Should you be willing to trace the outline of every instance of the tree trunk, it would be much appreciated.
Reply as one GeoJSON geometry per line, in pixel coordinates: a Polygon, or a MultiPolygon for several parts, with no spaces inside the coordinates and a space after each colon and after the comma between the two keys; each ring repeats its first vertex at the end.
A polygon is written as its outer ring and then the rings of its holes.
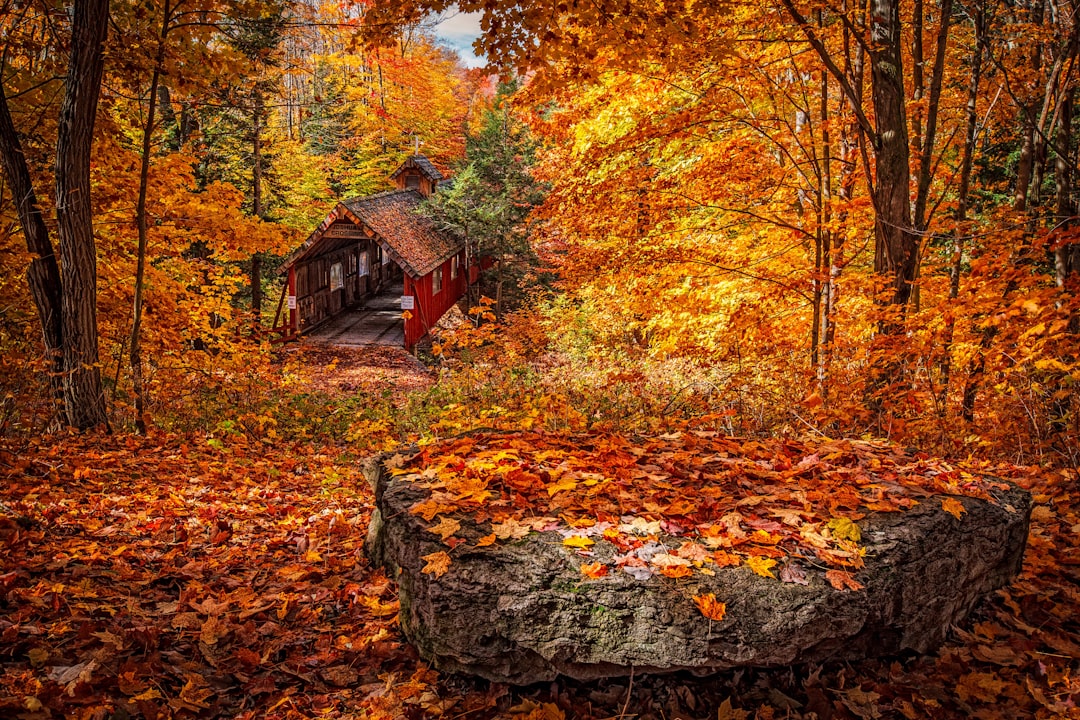
{"type": "Polygon", "coordinates": [[[96,250],[93,232],[90,190],[90,161],[94,127],[104,65],[103,44],[107,34],[109,0],[84,0],[75,4],[72,31],[71,55],[65,84],[66,90],[59,117],[55,173],[55,185],[62,282],[61,310],[64,368],[63,389],[67,422],[78,430],[108,424],[100,370],[96,318],[96,250]]]}
{"type": "MultiPolygon", "coordinates": [[[[960,171],[952,246],[952,259],[950,271],[949,299],[952,306],[958,298],[963,257],[963,247],[974,152],[978,131],[977,103],[981,78],[981,72],[986,39],[982,6],[976,8],[973,17],[976,43],[970,62],[971,71],[966,106],[966,124],[960,171]]],[[[942,354],[940,363],[941,385],[938,396],[939,415],[943,417],[947,414],[948,398],[952,372],[952,350],[955,334],[955,307],[946,312],[942,354]]]]}
{"type": "Polygon", "coordinates": [[[896,314],[883,321],[882,330],[887,334],[895,334],[902,331],[901,320],[912,291],[917,258],[917,241],[911,226],[909,189],[910,169],[900,32],[899,0],[871,0],[871,50],[872,95],[877,127],[876,145],[875,238],[875,271],[887,278],[891,285],[891,291],[887,296],[888,309],[896,314]]]}
{"type": "MultiPolygon", "coordinates": [[[[1071,130],[1073,112],[1074,92],[1071,88],[1063,92],[1061,114],[1056,141],[1056,161],[1055,168],[1056,190],[1056,219],[1057,231],[1067,236],[1066,232],[1073,224],[1074,208],[1071,200],[1073,181],[1072,177],[1073,171],[1071,156],[1072,135],[1071,130]]],[[[1076,253],[1076,244],[1070,240],[1060,242],[1055,249],[1055,273],[1057,285],[1064,290],[1069,274],[1080,271],[1074,264],[1074,257],[1076,253]]]]}
{"type": "Polygon", "coordinates": [[[13,199],[29,252],[33,257],[27,271],[27,280],[41,326],[46,353],[50,368],[50,382],[57,405],[57,414],[61,412],[63,401],[63,340],[61,318],[61,276],[51,240],[40,209],[20,140],[14,125],[5,93],[0,87],[0,159],[13,194],[13,199]]]}
{"type": "MultiPolygon", "coordinates": [[[[261,139],[264,105],[261,90],[256,86],[254,93],[253,124],[253,204],[252,215],[261,219],[264,213],[262,191],[263,169],[263,161],[261,149],[261,139]]],[[[250,279],[251,287],[251,306],[253,321],[256,327],[260,325],[262,296],[261,287],[261,257],[258,252],[252,254],[250,279]]]]}
{"type": "Polygon", "coordinates": [[[148,109],[142,137],[139,191],[136,209],[137,232],[138,232],[132,327],[129,345],[129,354],[135,402],[135,424],[138,434],[146,434],[145,412],[146,404],[141,355],[141,327],[145,270],[148,237],[148,219],[146,210],[153,130],[155,126],[157,105],[159,97],[160,80],[164,64],[165,45],[170,22],[170,1],[165,0],[158,48],[152,73],[148,99],[148,109]]]}

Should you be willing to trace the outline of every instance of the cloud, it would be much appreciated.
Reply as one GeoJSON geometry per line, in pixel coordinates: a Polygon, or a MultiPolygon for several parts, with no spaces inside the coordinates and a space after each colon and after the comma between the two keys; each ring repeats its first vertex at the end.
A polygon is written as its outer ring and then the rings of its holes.
{"type": "Polygon", "coordinates": [[[462,63],[469,67],[478,67],[487,63],[484,59],[476,55],[472,45],[473,41],[481,34],[480,25],[481,12],[469,13],[456,12],[448,15],[438,22],[435,29],[436,35],[443,43],[457,51],[461,57],[462,63]]]}

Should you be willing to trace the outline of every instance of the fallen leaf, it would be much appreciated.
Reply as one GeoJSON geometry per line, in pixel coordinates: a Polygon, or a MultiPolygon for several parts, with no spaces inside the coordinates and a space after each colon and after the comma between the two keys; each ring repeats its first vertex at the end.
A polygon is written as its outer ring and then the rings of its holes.
{"type": "Polygon", "coordinates": [[[966,511],[962,503],[956,499],[951,497],[942,498],[941,504],[944,511],[952,515],[957,519],[960,520],[962,514],[966,511]]]}
{"type": "Polygon", "coordinates": [[[809,581],[804,571],[799,566],[792,562],[785,562],[780,569],[780,579],[782,582],[803,585],[809,585],[809,581]]]}
{"type": "Polygon", "coordinates": [[[776,560],[758,556],[746,557],[746,563],[750,568],[754,572],[760,576],[773,578],[777,577],[770,570],[777,564],[776,560]]]}
{"type": "Polygon", "coordinates": [[[563,540],[563,545],[570,547],[581,548],[585,548],[593,545],[594,541],[590,538],[576,535],[568,537],[563,540]]]}
{"type": "Polygon", "coordinates": [[[736,567],[741,564],[741,560],[739,556],[725,551],[717,551],[711,554],[712,559],[718,567],[736,567]]]}
{"type": "Polygon", "coordinates": [[[425,574],[434,574],[437,579],[447,572],[451,563],[450,556],[444,551],[439,551],[421,557],[421,559],[426,561],[427,563],[421,572],[425,574]]]}
{"type": "Polygon", "coordinates": [[[838,570],[830,570],[825,573],[826,580],[836,589],[843,592],[861,590],[864,586],[853,578],[855,577],[849,572],[838,570]]]}
{"type": "Polygon", "coordinates": [[[745,710],[733,707],[731,699],[727,698],[721,704],[718,709],[717,720],[748,720],[750,713],[745,710]]]}
{"type": "Polygon", "coordinates": [[[861,531],[857,524],[848,518],[834,518],[827,523],[834,537],[841,539],[857,542],[861,540],[861,531]]]}
{"type": "Polygon", "coordinates": [[[496,535],[492,533],[477,540],[476,547],[484,547],[492,545],[496,542],[496,535]]]}
{"type": "Polygon", "coordinates": [[[501,523],[491,525],[493,532],[499,540],[518,539],[525,537],[531,531],[531,527],[512,518],[510,518],[501,523]]]}
{"type": "Polygon", "coordinates": [[[725,603],[717,601],[714,592],[705,594],[694,596],[694,601],[702,615],[711,620],[719,622],[724,619],[726,612],[726,607],[725,603]]]}
{"type": "Polygon", "coordinates": [[[595,563],[583,564],[580,569],[583,575],[593,579],[597,579],[606,576],[608,573],[608,567],[604,564],[596,561],[595,563]]]}
{"type": "Polygon", "coordinates": [[[689,566],[692,564],[690,560],[666,553],[658,553],[650,559],[651,564],[661,568],[680,566],[689,566]]]}
{"type": "Polygon", "coordinates": [[[995,702],[1007,684],[994,673],[971,672],[962,676],[956,687],[957,696],[965,702],[975,699],[988,703],[995,702]]]}
{"type": "Polygon", "coordinates": [[[453,518],[443,517],[441,521],[437,524],[428,528],[427,531],[438,535],[444,542],[461,528],[460,522],[453,518]]]}
{"type": "Polygon", "coordinates": [[[843,703],[849,710],[863,720],[877,720],[883,716],[876,702],[882,697],[877,692],[865,691],[856,686],[845,692],[838,692],[843,703]]]}

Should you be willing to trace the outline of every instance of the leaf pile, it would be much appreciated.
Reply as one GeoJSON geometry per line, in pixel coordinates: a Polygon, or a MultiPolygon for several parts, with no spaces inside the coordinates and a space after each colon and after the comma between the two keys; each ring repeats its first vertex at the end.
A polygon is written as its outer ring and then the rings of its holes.
{"type": "MultiPolygon", "coordinates": [[[[674,718],[865,720],[875,718],[1080,718],[1080,565],[1080,510],[1070,473],[1012,470],[1007,476],[1032,490],[1037,501],[1023,576],[984,605],[937,655],[839,666],[745,671],[701,680],[679,675],[584,683],[561,682],[518,690],[440,675],[419,662],[396,628],[396,586],[366,564],[360,554],[372,497],[342,449],[303,444],[247,445],[233,437],[222,452],[209,448],[203,438],[160,436],[148,438],[62,438],[29,444],[0,443],[0,717],[33,720],[52,718],[351,718],[588,719],[634,715],[643,720],[674,718]]],[[[578,438],[583,456],[611,444],[611,437],[578,438]]],[[[723,608],[702,595],[702,612],[722,617],[723,608]]],[[[900,455],[885,472],[920,462],[915,456],[900,455]]],[[[850,456],[879,451],[855,443],[850,456]]]]}
{"type": "Polygon", "coordinates": [[[237,437],[222,452],[183,438],[123,439],[115,449],[101,450],[102,439],[90,437],[0,451],[4,488],[0,508],[0,542],[4,549],[0,582],[0,717],[239,717],[244,718],[341,717],[345,710],[438,706],[433,673],[420,665],[394,628],[398,608],[395,586],[379,572],[371,572],[361,552],[371,497],[348,457],[324,455],[306,446],[247,446],[237,437]]]}
{"type": "MultiPolygon", "coordinates": [[[[743,563],[759,575],[804,584],[803,563],[827,567],[827,578],[837,589],[856,590],[861,587],[850,572],[862,568],[865,551],[858,522],[870,512],[901,511],[931,498],[960,520],[964,511],[962,496],[995,501],[995,492],[1008,487],[1002,481],[882,442],[843,440],[818,441],[738,439],[698,430],[651,437],[628,437],[614,434],[482,433],[428,445],[410,459],[395,455],[388,463],[399,478],[429,489],[429,495],[409,510],[433,524],[428,529],[452,549],[468,539],[457,536],[462,524],[452,516],[468,512],[480,524],[489,523],[491,534],[472,541],[479,546],[516,539],[532,531],[557,531],[565,546],[592,560],[592,547],[602,539],[619,550],[613,568],[595,561],[581,565],[584,575],[598,578],[617,568],[642,580],[658,573],[675,579],[743,563]],[[682,541],[675,549],[658,542],[661,536],[682,541]]],[[[428,572],[438,575],[447,570],[450,557],[443,552],[430,555],[428,572]]]]}

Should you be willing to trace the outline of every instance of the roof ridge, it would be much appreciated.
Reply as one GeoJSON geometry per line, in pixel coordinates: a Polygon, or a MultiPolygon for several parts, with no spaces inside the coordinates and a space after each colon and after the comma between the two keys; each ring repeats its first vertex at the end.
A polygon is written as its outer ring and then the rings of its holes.
{"type": "Polygon", "coordinates": [[[404,193],[417,192],[416,190],[409,188],[403,189],[396,189],[384,191],[370,195],[362,196],[340,200],[339,202],[346,205],[357,202],[385,197],[404,193]]]}

